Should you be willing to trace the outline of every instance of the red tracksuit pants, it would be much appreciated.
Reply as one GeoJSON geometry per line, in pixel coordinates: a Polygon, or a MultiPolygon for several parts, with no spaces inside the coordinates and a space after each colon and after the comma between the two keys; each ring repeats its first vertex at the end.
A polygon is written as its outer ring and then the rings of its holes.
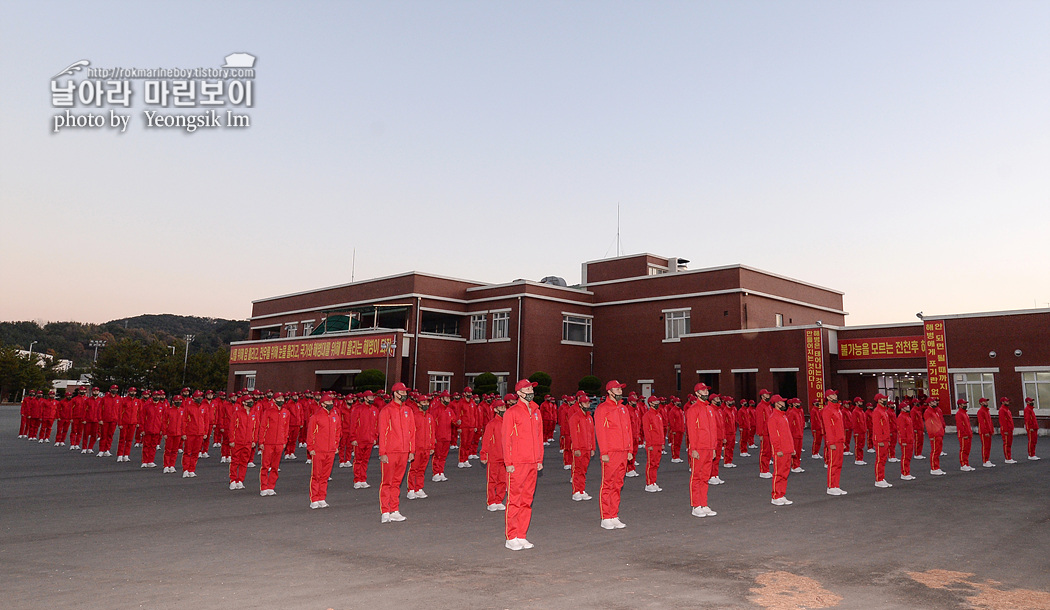
{"type": "Polygon", "coordinates": [[[959,458],[960,466],[969,466],[969,457],[971,448],[972,438],[971,436],[959,437],[959,458]]]}
{"type": "Polygon", "coordinates": [[[372,442],[359,442],[358,446],[353,446],[354,452],[354,460],[353,475],[355,483],[363,482],[367,482],[367,472],[371,454],[372,454],[372,442]]]}
{"type": "Polygon", "coordinates": [[[841,469],[844,457],[844,447],[840,444],[834,443],[836,448],[832,449],[830,444],[826,447],[824,456],[827,469],[827,489],[840,488],[841,469]]]}
{"type": "Polygon", "coordinates": [[[117,423],[108,421],[100,424],[101,430],[99,445],[99,452],[111,452],[115,433],[117,428],[117,423]]]}
{"type": "Polygon", "coordinates": [[[1028,450],[1028,456],[1032,457],[1036,455],[1036,447],[1038,436],[1038,430],[1027,430],[1028,450]]]}
{"type": "MultiPolygon", "coordinates": [[[[332,472],[335,456],[335,452],[316,452],[311,457],[310,500],[312,502],[325,500],[327,495],[328,480],[332,472]]],[[[276,480],[276,474],[273,479],[276,480]]]]}
{"type": "Polygon", "coordinates": [[[1013,436],[1012,431],[1002,431],[1001,434],[1003,445],[1003,450],[1004,456],[1006,460],[1012,460],[1012,446],[1013,436]]]}
{"type": "Polygon", "coordinates": [[[156,453],[158,446],[161,441],[161,434],[144,434],[141,450],[142,454],[142,464],[155,463],[156,453]]]}
{"type": "Polygon", "coordinates": [[[181,436],[171,435],[165,435],[164,451],[163,458],[163,466],[166,468],[175,466],[178,460],[178,450],[181,445],[181,436]]]}
{"type": "Polygon", "coordinates": [[[759,465],[760,473],[764,473],[769,472],[769,465],[772,458],[772,453],[770,441],[768,436],[761,436],[760,458],[759,465]]]}
{"type": "Polygon", "coordinates": [[[791,456],[787,455],[779,456],[774,453],[772,471],[773,475],[772,484],[772,499],[785,497],[786,492],[787,480],[790,473],[791,461],[791,456]]]}
{"type": "Polygon", "coordinates": [[[278,472],[282,455],[285,448],[285,444],[268,444],[263,446],[260,473],[260,490],[270,490],[274,489],[278,478],[278,472]]]}
{"type": "Polygon", "coordinates": [[[673,431],[669,433],[671,449],[671,455],[672,459],[681,459],[681,449],[684,433],[682,432],[673,431]]]}
{"type": "Polygon", "coordinates": [[[618,517],[619,511],[621,492],[627,470],[627,453],[618,451],[608,453],[608,462],[602,461],[602,480],[599,492],[600,519],[612,519],[618,517]]]}
{"type": "Polygon", "coordinates": [[[889,455],[887,446],[880,446],[877,442],[875,446],[875,481],[881,481],[885,479],[886,464],[887,464],[889,455]]]}
{"type": "Polygon", "coordinates": [[[499,504],[503,502],[506,496],[508,475],[505,463],[501,461],[497,462],[490,461],[487,465],[487,505],[499,504]]]}
{"type": "Polygon", "coordinates": [[[59,419],[56,428],[56,442],[62,443],[66,442],[66,438],[71,424],[71,420],[65,419],[59,419]]]}
{"type": "Polygon", "coordinates": [[[338,445],[338,451],[340,464],[353,462],[353,455],[351,441],[348,433],[341,435],[338,445]]]}
{"type": "Polygon", "coordinates": [[[82,445],[82,449],[93,449],[94,446],[98,439],[100,423],[96,422],[85,422],[83,432],[84,441],[82,445]]]}
{"type": "Polygon", "coordinates": [[[408,463],[408,453],[391,453],[387,455],[388,461],[381,464],[381,478],[380,494],[381,513],[389,513],[399,510],[399,499],[401,486],[405,476],[408,463]]]}
{"type": "Polygon", "coordinates": [[[571,465],[573,456],[573,450],[571,441],[571,437],[567,436],[562,436],[562,445],[564,450],[562,455],[563,459],[563,465],[571,465]]]}
{"type": "Polygon", "coordinates": [[[202,452],[203,439],[203,435],[187,435],[185,441],[182,462],[182,471],[195,472],[200,453],[202,452]]]}
{"type": "Polygon", "coordinates": [[[914,452],[912,445],[908,443],[904,442],[900,443],[901,449],[901,476],[910,476],[911,472],[911,463],[914,452]]]}
{"type": "Polygon", "coordinates": [[[863,455],[865,443],[865,434],[862,430],[862,432],[855,433],[855,461],[863,461],[863,455]]]}
{"type": "Polygon", "coordinates": [[[429,450],[424,450],[415,454],[415,459],[409,464],[408,481],[408,489],[416,491],[423,490],[426,476],[426,470],[431,457],[429,450]]]}
{"type": "Polygon", "coordinates": [[[450,440],[437,440],[436,442],[432,468],[435,475],[440,474],[444,474],[446,463],[450,448],[451,442],[450,440]]]}
{"type": "Polygon", "coordinates": [[[52,419],[40,419],[40,427],[38,435],[38,439],[43,439],[46,441],[50,441],[51,434],[54,420],[52,419]]]}
{"type": "Polygon", "coordinates": [[[803,437],[793,437],[794,454],[792,457],[792,468],[801,468],[801,457],[803,446],[803,437]]]}
{"type": "Polygon", "coordinates": [[[712,475],[712,467],[715,457],[715,451],[711,449],[704,449],[697,452],[700,457],[693,457],[690,453],[690,466],[691,470],[690,481],[690,503],[692,507],[708,506],[708,498],[709,480],[712,475]]]}
{"type": "Polygon", "coordinates": [[[288,439],[284,451],[285,457],[294,454],[297,446],[297,442],[300,434],[300,430],[301,426],[289,426],[288,439]]]}
{"type": "Polygon", "coordinates": [[[553,435],[555,426],[554,420],[543,420],[543,427],[544,441],[548,442],[553,439],[553,435]]]}
{"type": "Polygon", "coordinates": [[[581,451],[581,456],[574,456],[571,473],[572,489],[573,493],[581,493],[585,492],[587,474],[592,455],[590,451],[581,451]]]}
{"type": "Polygon", "coordinates": [[[26,415],[21,415],[20,425],[19,432],[19,436],[28,436],[29,422],[30,418],[26,415]]]}
{"type": "Polygon", "coordinates": [[[734,456],[736,444],[736,435],[729,437],[726,441],[724,451],[724,463],[728,465],[733,463],[734,456]]]}
{"type": "Polygon", "coordinates": [[[130,425],[121,425],[119,429],[118,446],[117,450],[118,456],[129,456],[133,444],[136,425],[132,424],[130,425]]]}
{"type": "Polygon", "coordinates": [[[645,471],[646,481],[646,485],[656,484],[657,480],[658,472],[662,456],[662,447],[646,447],[646,466],[645,471]]]}
{"type": "Polygon", "coordinates": [[[931,470],[936,470],[940,469],[940,455],[943,443],[943,437],[935,436],[931,436],[930,439],[931,448],[930,453],[930,464],[931,470]]]}
{"type": "Polygon", "coordinates": [[[232,447],[229,474],[230,482],[236,482],[243,483],[246,476],[247,464],[254,454],[254,449],[251,445],[245,444],[239,444],[232,447]]]}
{"type": "Polygon", "coordinates": [[[507,485],[508,497],[507,508],[505,512],[505,529],[506,539],[526,538],[531,519],[532,507],[537,479],[537,464],[514,464],[514,472],[507,472],[507,485]]]}
{"type": "Polygon", "coordinates": [[[462,427],[460,431],[461,435],[459,447],[459,462],[467,462],[470,455],[474,454],[477,447],[477,433],[475,428],[462,427]]]}
{"type": "Polygon", "coordinates": [[[71,423],[71,428],[70,445],[77,447],[81,446],[83,434],[83,429],[84,425],[82,421],[74,420],[71,423]]]}
{"type": "Polygon", "coordinates": [[[820,453],[822,441],[822,432],[818,429],[812,430],[813,441],[811,453],[814,455],[816,455],[820,453]]]}
{"type": "Polygon", "coordinates": [[[914,449],[914,453],[913,455],[917,456],[922,455],[923,446],[924,440],[924,436],[922,430],[916,430],[914,433],[915,444],[914,449]]]}
{"type": "Polygon", "coordinates": [[[896,449],[898,441],[898,435],[896,431],[892,429],[888,449],[888,458],[896,458],[896,449]]]}
{"type": "Polygon", "coordinates": [[[980,434],[982,464],[990,461],[990,455],[992,439],[990,434],[980,434]]]}

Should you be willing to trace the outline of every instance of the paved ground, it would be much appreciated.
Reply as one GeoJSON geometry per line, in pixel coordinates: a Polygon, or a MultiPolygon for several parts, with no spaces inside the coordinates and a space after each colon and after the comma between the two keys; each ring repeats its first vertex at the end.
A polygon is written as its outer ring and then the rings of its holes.
{"type": "MultiPolygon", "coordinates": [[[[947,442],[946,477],[929,477],[927,461],[916,464],[917,479],[883,490],[873,487],[872,467],[846,466],[843,479],[846,497],[825,496],[821,462],[804,457],[805,473],[790,475],[787,492],[796,504],[783,508],[769,505],[769,481],[757,477],[757,458],[739,458],[740,468],[722,470],[723,486],[712,487],[710,504],[720,515],[700,520],[689,515],[686,465],[665,462],[660,477],[663,493],[645,494],[643,478],[627,479],[621,513],[627,529],[606,532],[598,527],[597,501],[571,502],[568,479],[555,448],[548,448],[546,475],[540,479],[529,538],[537,547],[516,553],[503,548],[502,514],[484,510],[484,469],[449,469],[449,483],[427,483],[428,500],[402,501],[403,523],[379,524],[378,489],[353,490],[351,470],[335,468],[326,511],[307,508],[308,467],[301,460],[284,464],[275,497],[260,498],[250,469],[248,491],[229,491],[225,466],[215,457],[202,461],[196,480],[173,475],[17,439],[17,406],[0,406],[0,574],[5,608],[448,608],[1049,608],[1050,601],[1050,459],[1003,466],[1000,449],[992,452],[998,468],[959,473],[954,442],[947,442]]],[[[372,460],[371,482],[378,479],[377,461],[372,460]]],[[[588,490],[598,496],[593,470],[588,490]]]]}

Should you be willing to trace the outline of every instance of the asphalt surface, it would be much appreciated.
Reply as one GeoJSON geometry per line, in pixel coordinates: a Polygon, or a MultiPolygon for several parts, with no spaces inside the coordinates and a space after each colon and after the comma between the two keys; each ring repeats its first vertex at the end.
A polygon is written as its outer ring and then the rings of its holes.
{"type": "Polygon", "coordinates": [[[447,483],[426,482],[427,500],[401,500],[405,523],[379,524],[377,459],[370,462],[370,489],[353,490],[351,469],[334,468],[326,510],[308,509],[308,468],[303,459],[283,464],[275,497],[258,496],[258,469],[249,469],[246,491],[229,491],[226,466],[217,457],[201,460],[195,480],[140,467],[136,453],[128,464],[17,438],[18,406],[0,408],[0,578],[4,608],[597,608],[1050,608],[1050,459],[1027,461],[1018,436],[1014,445],[1019,464],[1004,466],[997,436],[993,468],[959,473],[955,437],[947,438],[942,478],[928,475],[928,460],[914,463],[915,481],[901,482],[897,464],[889,464],[891,489],[874,488],[873,466],[845,465],[842,484],[849,496],[826,496],[822,462],[803,456],[805,472],[789,476],[787,508],[770,505],[770,481],[758,477],[757,457],[737,458],[738,468],[720,471],[727,484],[710,488],[710,505],[719,516],[700,519],[690,516],[687,464],[662,463],[659,493],[644,493],[644,477],[626,479],[620,516],[628,528],[610,531],[599,529],[597,462],[593,462],[587,488],[595,500],[575,503],[556,446],[549,447],[528,536],[536,548],[515,553],[503,547],[503,514],[485,511],[484,468],[458,469],[450,456],[447,483]]]}

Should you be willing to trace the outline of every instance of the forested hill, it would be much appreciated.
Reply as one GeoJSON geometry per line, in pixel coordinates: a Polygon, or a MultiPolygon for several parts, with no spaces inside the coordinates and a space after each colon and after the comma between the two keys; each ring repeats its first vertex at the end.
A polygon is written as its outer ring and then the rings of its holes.
{"type": "Polygon", "coordinates": [[[90,342],[96,340],[106,341],[111,344],[122,339],[133,339],[147,344],[158,342],[168,345],[182,345],[184,335],[194,334],[193,351],[212,352],[227,346],[232,342],[247,339],[250,322],[244,321],[165,314],[148,314],[97,324],[71,322],[52,322],[41,326],[34,321],[0,322],[0,345],[28,349],[31,341],[38,341],[33,347],[34,352],[52,353],[59,359],[72,359],[75,367],[84,367],[90,364],[93,354],[90,342]]]}

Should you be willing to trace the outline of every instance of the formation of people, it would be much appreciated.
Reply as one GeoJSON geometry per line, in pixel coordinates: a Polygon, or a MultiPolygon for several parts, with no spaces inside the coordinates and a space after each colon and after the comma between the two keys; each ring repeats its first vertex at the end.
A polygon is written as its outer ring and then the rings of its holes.
{"type": "MultiPolygon", "coordinates": [[[[808,423],[800,400],[760,390],[758,402],[714,394],[701,382],[686,399],[624,395],[625,383],[607,382],[604,397],[595,399],[584,392],[535,402],[535,383],[523,379],[505,396],[442,392],[426,395],[395,382],[389,393],[279,392],[244,391],[232,393],[184,389],[169,398],[163,390],[108,389],[82,387],[59,398],[55,391],[28,393],[22,403],[19,438],[51,444],[84,454],[131,462],[132,448],[139,448],[140,468],[155,468],[161,445],[162,472],[195,478],[198,460],[210,458],[209,448],[218,450],[221,463],[229,463],[229,490],[244,490],[248,470],[259,460],[259,495],[275,496],[281,460],[297,460],[301,448],[310,467],[309,508],[327,508],[327,490],[334,466],[353,469],[354,489],[369,488],[368,469],[373,452],[380,462],[380,519],[382,523],[405,521],[400,509],[401,490],[407,478],[407,499],[424,499],[428,466],[434,483],[447,481],[446,462],[454,449],[457,468],[472,468],[474,460],[486,467],[486,509],[505,512],[505,546],[512,551],[533,548],[527,537],[538,472],[543,468],[544,448],[557,442],[564,470],[571,470],[571,501],[591,501],[585,485],[594,456],[600,465],[599,526],[609,530],[627,527],[618,515],[625,478],[645,476],[644,492],[659,493],[658,474],[664,454],[674,463],[688,461],[691,515],[700,518],[717,516],[708,501],[709,486],[723,484],[719,468],[737,468],[734,458],[758,450],[759,477],[771,480],[771,503],[782,507],[794,503],[786,497],[789,474],[802,472],[803,432],[808,423]]],[[[836,390],[827,390],[824,401],[814,401],[807,416],[812,435],[811,458],[821,460],[826,471],[828,496],[847,495],[839,484],[844,461],[849,456],[855,466],[867,466],[866,453],[874,461],[874,486],[888,489],[887,464],[899,463],[901,481],[913,480],[912,461],[928,459],[922,454],[928,442],[930,475],[940,477],[946,423],[941,405],[931,398],[906,397],[896,402],[879,393],[871,401],[840,402],[836,390]]],[[[959,399],[954,417],[959,443],[959,469],[968,473],[974,428],[966,399],[959,399]]],[[[995,427],[987,399],[981,398],[975,418],[982,466],[989,468],[995,427]]],[[[997,415],[1005,463],[1012,464],[1014,419],[1008,398],[1002,398],[997,415]]],[[[1032,398],[1028,398],[1022,414],[1029,460],[1036,460],[1038,429],[1032,398]]]]}

